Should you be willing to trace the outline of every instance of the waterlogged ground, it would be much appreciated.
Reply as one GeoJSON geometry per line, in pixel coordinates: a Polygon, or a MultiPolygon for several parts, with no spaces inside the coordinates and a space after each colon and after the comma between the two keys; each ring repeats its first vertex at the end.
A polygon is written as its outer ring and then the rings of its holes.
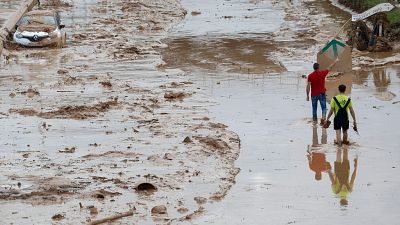
{"type": "Polygon", "coordinates": [[[327,80],[328,97],[335,95],[339,84],[347,84],[347,92],[353,100],[359,126],[359,135],[350,130],[350,146],[339,148],[334,145],[334,128],[325,129],[311,121],[311,103],[305,101],[305,90],[306,80],[301,76],[309,73],[316,58],[316,53],[336,32],[350,16],[332,5],[327,1],[270,1],[252,2],[239,10],[230,5],[244,4],[238,1],[218,1],[208,2],[209,8],[204,8],[203,4],[188,0],[182,3],[191,12],[202,12],[189,15],[183,24],[176,27],[166,42],[169,46],[163,53],[168,68],[181,68],[197,83],[201,83],[218,105],[211,107],[212,114],[238,134],[241,140],[241,153],[236,165],[241,168],[236,183],[222,202],[206,204],[204,215],[195,219],[191,224],[396,224],[400,222],[399,210],[400,199],[396,192],[400,185],[398,175],[400,155],[398,151],[400,144],[397,138],[400,134],[395,125],[400,121],[400,91],[400,66],[396,62],[398,58],[398,49],[389,54],[369,54],[353,52],[353,73],[338,77],[332,77],[327,80]],[[335,162],[349,162],[349,181],[354,177],[352,190],[345,199],[343,194],[334,194],[329,172],[323,172],[321,180],[316,180],[314,171],[310,170],[308,156],[316,153],[324,156],[331,166],[331,177],[340,176],[339,172],[335,173],[335,162]],[[265,12],[269,16],[257,22],[252,21],[256,12],[265,12]],[[226,33],[233,21],[239,24],[226,33]],[[376,66],[388,63],[392,66],[376,66]],[[214,26],[215,21],[219,21],[218,26],[214,26]]]}
{"type": "Polygon", "coordinates": [[[67,27],[68,44],[64,49],[27,49],[14,46],[13,55],[9,62],[2,65],[0,76],[1,105],[0,109],[3,132],[1,137],[0,164],[0,224],[84,224],[121,213],[133,211],[135,215],[118,220],[117,224],[158,224],[179,223],[205,211],[202,206],[206,201],[220,201],[232,185],[239,170],[233,165],[239,154],[240,141],[237,135],[213,119],[208,117],[207,107],[215,103],[204,97],[201,90],[179,70],[158,71],[157,66],[162,63],[158,49],[166,47],[161,41],[169,27],[183,19],[186,13],[177,1],[91,1],[74,2],[60,8],[53,5],[53,1],[42,2],[43,7],[62,11],[63,22],[67,27]]]}
{"type": "Polygon", "coordinates": [[[0,162],[0,224],[81,224],[131,210],[136,213],[111,224],[320,224],[398,224],[400,199],[396,192],[400,186],[398,178],[400,157],[397,125],[400,120],[400,68],[397,50],[389,54],[369,54],[353,52],[353,74],[327,79],[328,97],[335,95],[337,84],[347,84],[359,122],[359,135],[350,132],[351,146],[339,148],[333,144],[334,128],[324,129],[310,120],[311,106],[305,99],[305,75],[309,73],[317,52],[336,32],[350,15],[331,5],[330,1],[230,1],[218,0],[192,1],[103,1],[89,0],[60,7],[68,36],[68,47],[61,49],[16,49],[10,62],[2,66],[0,73],[0,121],[4,127],[1,139],[0,162]],[[324,172],[320,181],[315,180],[307,155],[324,154],[332,168],[331,175],[336,177],[335,162],[349,161],[349,177],[355,177],[352,192],[345,197],[333,193],[329,173],[324,172]],[[152,183],[157,190],[138,191],[138,184],[152,183]]]}

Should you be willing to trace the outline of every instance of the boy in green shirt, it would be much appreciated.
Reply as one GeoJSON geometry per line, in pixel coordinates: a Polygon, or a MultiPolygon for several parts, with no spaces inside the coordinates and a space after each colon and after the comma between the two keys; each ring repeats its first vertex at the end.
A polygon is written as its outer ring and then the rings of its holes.
{"type": "Polygon", "coordinates": [[[327,122],[332,115],[334,111],[335,115],[334,120],[334,128],[336,132],[336,141],[339,146],[341,143],[348,144],[348,137],[347,130],[349,129],[349,125],[348,110],[349,110],[354,122],[354,127],[356,127],[356,120],[355,113],[352,107],[352,103],[350,98],[345,95],[346,86],[342,84],[338,87],[340,94],[334,97],[333,97],[330,103],[331,107],[327,117],[327,122]],[[341,133],[343,129],[343,140],[341,133]]]}

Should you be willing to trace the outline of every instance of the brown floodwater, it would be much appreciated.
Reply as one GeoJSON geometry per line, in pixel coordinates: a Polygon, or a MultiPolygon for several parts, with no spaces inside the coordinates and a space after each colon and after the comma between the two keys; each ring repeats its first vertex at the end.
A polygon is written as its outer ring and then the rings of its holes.
{"type": "MultiPolygon", "coordinates": [[[[129,1],[122,0],[114,1],[83,0],[70,1],[71,5],[63,7],[52,6],[53,1],[41,1],[43,6],[48,9],[60,10],[62,23],[66,25],[67,46],[61,49],[12,47],[10,60],[1,64],[0,77],[0,118],[4,132],[0,139],[0,224],[83,224],[134,209],[136,215],[118,220],[119,224],[150,224],[184,220],[203,211],[202,206],[205,202],[221,199],[231,187],[238,170],[233,163],[238,157],[240,143],[237,135],[208,116],[207,107],[215,103],[205,98],[198,86],[186,78],[181,70],[158,70],[157,66],[163,62],[157,50],[166,46],[160,40],[166,36],[166,30],[184,17],[185,12],[175,0],[129,1]],[[149,193],[138,191],[136,187],[142,183],[150,183],[156,186],[157,191],[149,193]],[[151,213],[154,206],[165,206],[167,214],[151,213]]],[[[4,5],[9,1],[0,1],[4,5]]]]}
{"type": "MultiPolygon", "coordinates": [[[[327,79],[328,97],[334,96],[338,83],[346,84],[357,115],[359,135],[350,130],[351,146],[339,148],[333,144],[334,128],[325,129],[311,121],[311,103],[305,100],[305,79],[301,76],[309,73],[318,51],[350,16],[325,1],[181,0],[187,11],[186,17],[176,1],[81,0],[72,2],[72,7],[60,8],[63,22],[67,25],[68,47],[61,49],[33,49],[17,48],[8,64],[0,66],[0,120],[3,126],[3,134],[0,139],[0,224],[79,224],[113,215],[136,208],[136,215],[119,220],[118,224],[325,224],[397,224],[400,219],[399,212],[400,198],[397,192],[400,186],[398,178],[400,157],[399,130],[394,126],[400,122],[400,64],[383,67],[359,67],[351,73],[327,79]],[[331,172],[323,172],[320,180],[316,180],[307,155],[322,157],[331,165],[331,172]],[[352,191],[337,192],[337,182],[332,183],[330,177],[348,176],[352,191]],[[153,183],[158,191],[144,194],[134,190],[139,183],[153,183]],[[168,214],[152,215],[151,209],[159,205],[166,206],[168,214]],[[58,214],[65,218],[58,222],[51,218],[58,214]],[[347,165],[341,171],[337,165],[347,165]]],[[[0,0],[2,6],[13,8],[12,1],[0,0]]]]}
{"type": "Polygon", "coordinates": [[[188,0],[182,3],[190,12],[199,10],[202,14],[188,15],[185,21],[171,30],[166,42],[169,46],[163,53],[166,68],[181,68],[195,83],[199,83],[218,104],[210,108],[211,114],[238,134],[241,140],[241,154],[236,164],[241,170],[233,187],[223,201],[207,204],[206,212],[188,224],[329,224],[333,223],[348,224],[397,224],[400,220],[399,211],[400,199],[396,192],[400,185],[398,174],[400,158],[398,137],[400,133],[395,126],[400,120],[400,66],[395,63],[391,66],[371,68],[362,66],[352,72],[342,76],[329,78],[326,82],[328,99],[335,95],[339,84],[347,84],[347,93],[352,99],[358,122],[359,135],[349,130],[351,145],[340,147],[334,145],[335,134],[333,128],[325,129],[311,121],[311,104],[305,100],[305,89],[306,81],[301,75],[310,73],[318,50],[332,37],[348,18],[348,14],[331,5],[329,1],[270,1],[252,2],[256,10],[277,12],[259,20],[259,24],[274,21],[269,31],[247,23],[245,33],[231,31],[224,33],[232,24],[217,16],[207,20],[199,18],[203,13],[218,10],[235,18],[245,18],[249,13],[246,6],[239,10],[230,10],[237,1],[231,1],[225,5],[223,1],[207,2],[210,8],[204,8],[204,4],[188,0]],[[321,179],[316,179],[307,155],[320,155],[332,168],[322,173],[321,179]],[[347,178],[349,187],[338,192],[338,180],[347,178]],[[228,37],[235,46],[228,49],[222,47],[228,37]],[[249,71],[237,70],[237,64],[242,68],[248,65],[249,71]],[[270,61],[279,68],[268,67],[270,61]],[[215,27],[221,28],[219,32],[215,32],[215,27]],[[226,64],[229,59],[232,65],[226,64]],[[268,43],[260,46],[260,42],[268,43]]]}

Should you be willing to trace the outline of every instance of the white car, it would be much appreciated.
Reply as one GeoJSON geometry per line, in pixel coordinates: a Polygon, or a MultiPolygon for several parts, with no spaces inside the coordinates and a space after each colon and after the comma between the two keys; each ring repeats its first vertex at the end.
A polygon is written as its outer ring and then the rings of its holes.
{"type": "Polygon", "coordinates": [[[60,24],[60,17],[58,12],[46,10],[35,10],[37,11],[32,11],[25,14],[16,25],[16,31],[13,36],[14,41],[19,44],[24,46],[33,47],[39,47],[50,46],[61,47],[65,44],[66,40],[66,34],[62,30],[65,26],[60,24]]]}

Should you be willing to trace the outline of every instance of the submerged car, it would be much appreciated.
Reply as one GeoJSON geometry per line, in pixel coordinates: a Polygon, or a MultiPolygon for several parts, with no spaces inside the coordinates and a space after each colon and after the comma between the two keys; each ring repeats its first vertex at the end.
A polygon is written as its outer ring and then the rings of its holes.
{"type": "Polygon", "coordinates": [[[65,43],[65,39],[66,35],[62,30],[65,26],[60,24],[60,17],[58,12],[46,10],[39,10],[35,11],[32,11],[25,14],[16,25],[16,31],[13,36],[14,41],[19,44],[24,46],[33,47],[42,47],[49,46],[62,47],[65,43]]]}

